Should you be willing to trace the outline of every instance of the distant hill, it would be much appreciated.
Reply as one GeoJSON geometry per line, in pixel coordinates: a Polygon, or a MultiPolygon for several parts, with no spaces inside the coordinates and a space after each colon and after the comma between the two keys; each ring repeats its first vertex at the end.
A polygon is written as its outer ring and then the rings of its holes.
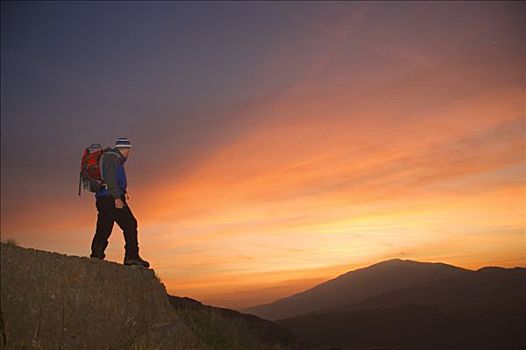
{"type": "Polygon", "coordinates": [[[405,305],[414,305],[440,307],[460,306],[465,307],[478,307],[485,304],[496,305],[514,304],[521,301],[526,302],[526,268],[507,269],[498,267],[485,267],[475,271],[450,278],[441,279],[412,287],[387,293],[358,302],[333,308],[318,310],[312,313],[326,313],[348,311],[363,309],[394,307],[405,305]]]}
{"type": "Polygon", "coordinates": [[[310,349],[307,343],[298,343],[293,333],[271,322],[252,315],[245,315],[236,311],[203,305],[192,299],[169,296],[153,270],[135,266],[126,266],[116,263],[23,248],[12,244],[1,244],[1,270],[0,349],[100,349],[189,350],[196,349],[263,350],[310,349]]]}
{"type": "Polygon", "coordinates": [[[457,276],[469,273],[469,270],[441,263],[425,263],[408,260],[394,259],[375,264],[368,267],[351,271],[303,292],[278,300],[269,304],[261,305],[241,310],[271,320],[283,319],[309,313],[317,310],[346,305],[364,300],[387,293],[412,287],[421,284],[445,278],[457,276]]]}
{"type": "Polygon", "coordinates": [[[330,308],[305,315],[281,320],[276,322],[293,331],[300,338],[312,342],[333,346],[340,349],[370,349],[374,348],[425,349],[526,349],[526,340],[523,329],[526,322],[526,268],[505,269],[493,268],[486,268],[388,293],[362,301],[335,308],[330,308]]]}

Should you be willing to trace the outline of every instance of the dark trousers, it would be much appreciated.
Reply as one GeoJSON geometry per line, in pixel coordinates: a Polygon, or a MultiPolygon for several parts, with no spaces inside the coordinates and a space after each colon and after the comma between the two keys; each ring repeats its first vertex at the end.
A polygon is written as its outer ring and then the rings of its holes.
{"type": "Polygon", "coordinates": [[[111,234],[115,221],[123,231],[125,240],[125,251],[126,257],[138,257],[137,221],[126,202],[124,196],[122,199],[125,205],[122,209],[116,209],[114,200],[112,196],[102,196],[96,199],[96,205],[98,212],[96,231],[92,243],[92,256],[100,257],[104,257],[104,251],[108,244],[108,239],[111,234]]]}

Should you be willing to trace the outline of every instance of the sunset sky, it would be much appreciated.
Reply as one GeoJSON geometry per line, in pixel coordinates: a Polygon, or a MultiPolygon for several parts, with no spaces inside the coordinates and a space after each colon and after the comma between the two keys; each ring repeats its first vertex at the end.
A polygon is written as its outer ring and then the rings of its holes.
{"type": "MultiPolygon", "coordinates": [[[[93,193],[77,194],[80,157],[84,148],[95,141],[110,146],[119,135],[129,137],[134,148],[126,165],[131,208],[139,222],[140,253],[156,271],[171,294],[191,297],[209,304],[237,308],[268,302],[300,291],[345,272],[391,258],[447,263],[471,269],[489,265],[509,267],[526,266],[526,118],[525,113],[526,63],[526,6],[519,2],[372,2],[129,2],[1,3],[1,239],[13,238],[22,246],[88,257],[97,215],[93,193]]],[[[123,233],[115,226],[107,252],[109,261],[123,262],[123,233]]]]}

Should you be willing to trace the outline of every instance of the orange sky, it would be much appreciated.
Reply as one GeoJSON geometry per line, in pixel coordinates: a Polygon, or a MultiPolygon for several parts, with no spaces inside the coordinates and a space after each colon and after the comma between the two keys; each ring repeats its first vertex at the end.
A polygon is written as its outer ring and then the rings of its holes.
{"type": "MultiPolygon", "coordinates": [[[[369,31],[356,31],[357,25],[363,26],[374,7],[336,21],[304,20],[320,30],[310,38],[305,58],[296,62],[292,57],[305,45],[284,39],[278,42],[263,68],[268,79],[281,75],[288,65],[299,64],[299,78],[264,99],[246,101],[235,111],[227,109],[219,113],[235,115],[226,138],[200,156],[187,161],[182,172],[168,142],[153,156],[141,150],[141,145],[156,136],[130,136],[135,145],[127,165],[131,208],[138,219],[141,254],[149,260],[171,294],[195,298],[206,303],[237,308],[273,301],[348,271],[394,257],[423,261],[443,262],[474,269],[488,265],[525,266],[525,169],[525,84],[516,74],[524,71],[524,59],[516,56],[516,42],[506,37],[511,29],[494,23],[489,32],[483,19],[475,17],[461,34],[449,37],[446,29],[430,43],[416,36],[393,41],[388,27],[371,27],[369,31]],[[385,63],[356,71],[345,46],[350,42],[357,46],[356,53],[385,63]],[[153,174],[143,165],[154,165],[163,171],[153,174]]],[[[59,196],[55,201],[36,197],[27,206],[41,205],[34,221],[26,216],[24,202],[2,200],[8,220],[2,220],[2,238],[14,237],[21,245],[79,255],[87,255],[96,213],[90,194],[79,200],[59,196]]],[[[107,253],[109,260],[121,262],[124,242],[119,229],[114,230],[107,253]]]]}
{"type": "Polygon", "coordinates": [[[164,225],[154,225],[157,239],[152,251],[165,250],[166,281],[175,293],[198,295],[210,285],[215,292],[200,298],[225,303],[218,294],[258,286],[266,300],[273,299],[264,288],[280,286],[288,278],[291,291],[308,286],[317,278],[332,277],[353,268],[384,259],[396,257],[428,261],[441,261],[469,268],[476,268],[490,264],[509,266],[525,265],[524,252],[524,140],[519,91],[510,90],[483,94],[436,113],[432,122],[413,120],[411,125],[394,125],[379,111],[363,109],[360,113],[361,123],[356,123],[342,100],[324,104],[323,108],[330,117],[313,112],[312,118],[298,126],[279,115],[309,112],[305,106],[276,106],[276,116],[205,160],[186,178],[172,185],[167,184],[155,197],[173,205],[160,208],[153,206],[143,214],[164,225]],[[208,275],[205,282],[201,276],[204,272],[208,275]],[[187,280],[186,290],[180,283],[187,280]]]}

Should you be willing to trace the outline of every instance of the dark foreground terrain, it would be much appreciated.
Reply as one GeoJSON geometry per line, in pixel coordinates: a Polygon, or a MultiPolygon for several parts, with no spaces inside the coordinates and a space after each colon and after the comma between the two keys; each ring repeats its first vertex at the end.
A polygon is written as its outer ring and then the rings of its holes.
{"type": "Polygon", "coordinates": [[[491,267],[473,271],[444,264],[424,263],[395,259],[352,271],[298,294],[267,304],[248,309],[254,315],[206,305],[190,298],[170,296],[152,269],[124,266],[116,263],[23,248],[12,244],[1,244],[1,274],[0,349],[209,349],[254,350],[351,349],[355,350],[436,349],[526,349],[526,339],[523,335],[523,326],[526,322],[526,268],[507,269],[491,267]],[[274,322],[257,316],[273,316],[274,322]]]}
{"type": "Polygon", "coordinates": [[[526,269],[489,267],[473,271],[439,263],[425,263],[395,259],[350,272],[304,292],[255,309],[260,314],[283,315],[291,312],[295,316],[283,318],[275,322],[291,330],[302,340],[328,345],[342,349],[382,349],[386,348],[409,349],[526,349],[526,337],[523,332],[526,321],[526,269]],[[306,312],[299,312],[304,304],[306,312]]]}
{"type": "Polygon", "coordinates": [[[230,310],[203,305],[192,299],[169,296],[152,269],[126,266],[115,263],[24,248],[9,244],[1,244],[1,279],[0,340],[2,349],[179,349],[183,350],[200,349],[299,349],[310,348],[305,344],[298,343],[293,333],[269,321],[230,310]]]}

